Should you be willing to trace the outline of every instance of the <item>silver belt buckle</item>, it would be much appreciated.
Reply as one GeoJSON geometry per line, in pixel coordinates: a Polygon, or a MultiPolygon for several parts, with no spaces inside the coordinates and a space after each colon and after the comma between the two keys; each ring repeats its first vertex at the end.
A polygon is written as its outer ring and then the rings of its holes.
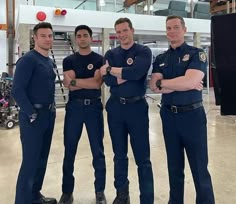
{"type": "Polygon", "coordinates": [[[91,104],[91,100],[89,99],[84,99],[84,105],[90,105],[91,104]]]}
{"type": "Polygon", "coordinates": [[[126,104],[126,99],[122,97],[120,97],[120,103],[122,104],[126,104]]]}
{"type": "Polygon", "coordinates": [[[171,111],[174,113],[178,113],[177,107],[175,106],[171,106],[171,111]]]}

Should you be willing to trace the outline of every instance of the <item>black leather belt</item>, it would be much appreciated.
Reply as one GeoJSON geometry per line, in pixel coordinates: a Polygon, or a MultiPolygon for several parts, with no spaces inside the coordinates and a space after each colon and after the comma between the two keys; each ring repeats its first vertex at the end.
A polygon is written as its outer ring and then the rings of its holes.
{"type": "Polygon", "coordinates": [[[53,104],[33,104],[33,107],[38,110],[55,110],[55,103],[51,103],[53,104]]]}
{"type": "Polygon", "coordinates": [[[202,102],[196,102],[198,103],[194,103],[189,105],[179,106],[171,105],[163,104],[162,106],[166,107],[169,110],[174,113],[178,113],[190,111],[198,108],[203,106],[202,102]]]}
{"type": "Polygon", "coordinates": [[[86,105],[85,106],[94,104],[102,100],[101,99],[99,96],[99,98],[87,99],[75,99],[75,101],[82,105],[86,105]]]}
{"type": "Polygon", "coordinates": [[[122,104],[125,104],[134,103],[140,100],[144,99],[144,96],[140,96],[130,97],[120,97],[112,95],[111,94],[111,98],[117,100],[122,104]]]}

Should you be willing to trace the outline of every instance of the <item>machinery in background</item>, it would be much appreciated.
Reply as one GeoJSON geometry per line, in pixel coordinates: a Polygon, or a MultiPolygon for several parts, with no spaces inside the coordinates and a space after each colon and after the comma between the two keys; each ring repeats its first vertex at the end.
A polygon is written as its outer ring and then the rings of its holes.
{"type": "Polygon", "coordinates": [[[18,107],[15,103],[12,97],[11,97],[12,79],[11,77],[8,77],[8,74],[4,72],[3,72],[1,77],[0,80],[0,125],[3,126],[8,129],[12,129],[18,121],[19,108],[18,107]]]}

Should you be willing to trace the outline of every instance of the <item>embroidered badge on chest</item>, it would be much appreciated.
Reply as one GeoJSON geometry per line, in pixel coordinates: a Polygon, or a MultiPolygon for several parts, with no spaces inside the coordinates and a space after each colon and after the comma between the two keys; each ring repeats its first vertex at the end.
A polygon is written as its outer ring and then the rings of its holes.
{"type": "Polygon", "coordinates": [[[127,64],[130,65],[134,64],[133,63],[133,59],[132,58],[128,58],[127,60],[127,64]]]}
{"type": "Polygon", "coordinates": [[[190,57],[190,55],[189,54],[185,54],[182,59],[182,61],[188,61],[190,57]]]}
{"type": "Polygon", "coordinates": [[[199,52],[199,60],[205,63],[207,59],[206,53],[204,52],[199,52]]]}
{"type": "Polygon", "coordinates": [[[87,67],[88,70],[92,70],[93,68],[93,64],[89,64],[87,67]]]}

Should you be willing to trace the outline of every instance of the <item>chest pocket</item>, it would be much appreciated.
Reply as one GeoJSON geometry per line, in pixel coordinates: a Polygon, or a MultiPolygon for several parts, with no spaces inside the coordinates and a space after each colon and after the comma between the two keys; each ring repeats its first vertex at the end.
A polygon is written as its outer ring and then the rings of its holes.
{"type": "Polygon", "coordinates": [[[159,59],[159,66],[158,64],[160,72],[162,73],[165,79],[170,78],[172,70],[171,69],[169,66],[169,64],[167,58],[168,57],[163,58],[159,59]]]}
{"type": "Polygon", "coordinates": [[[181,61],[181,62],[176,64],[176,68],[175,71],[176,77],[185,75],[185,73],[188,67],[189,63],[189,61],[181,61]]]}

